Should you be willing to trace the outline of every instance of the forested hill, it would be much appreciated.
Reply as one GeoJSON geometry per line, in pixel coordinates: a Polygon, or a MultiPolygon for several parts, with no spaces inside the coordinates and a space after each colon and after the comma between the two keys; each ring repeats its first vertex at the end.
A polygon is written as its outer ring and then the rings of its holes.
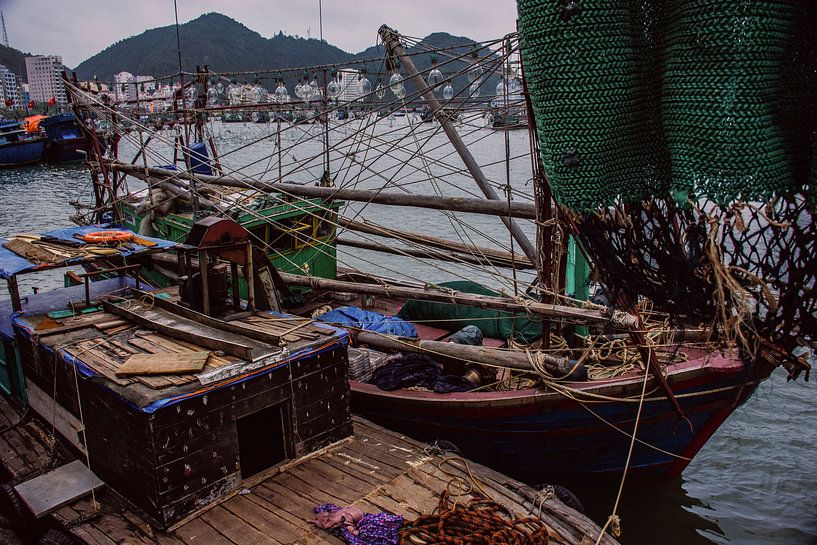
{"type": "MultiPolygon", "coordinates": [[[[381,55],[374,47],[357,54],[349,53],[325,42],[279,33],[268,39],[229,17],[216,13],[208,13],[180,26],[181,37],[183,69],[191,71],[197,66],[207,65],[212,71],[250,71],[338,63],[381,55]]],[[[175,25],[148,30],[138,35],[120,41],[81,63],[76,69],[79,78],[88,80],[95,76],[104,81],[111,81],[115,73],[125,71],[140,75],[164,76],[178,72],[178,60],[175,25]]],[[[425,39],[436,44],[469,44],[474,41],[464,37],[455,37],[445,33],[433,33],[425,39]]],[[[416,64],[422,70],[430,61],[424,59],[416,64]]],[[[377,71],[381,66],[371,66],[369,71],[377,71]]]]}

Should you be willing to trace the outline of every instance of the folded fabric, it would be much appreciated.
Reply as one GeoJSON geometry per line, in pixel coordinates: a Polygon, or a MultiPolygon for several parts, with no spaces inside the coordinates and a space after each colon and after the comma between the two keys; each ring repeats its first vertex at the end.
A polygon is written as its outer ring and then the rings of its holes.
{"type": "Polygon", "coordinates": [[[309,522],[314,525],[324,529],[330,529],[343,528],[355,535],[357,534],[356,525],[364,516],[363,511],[358,508],[350,506],[336,509],[317,512],[315,520],[309,522]]]}
{"type": "Polygon", "coordinates": [[[315,506],[316,519],[310,522],[319,527],[326,529],[335,535],[342,538],[348,545],[396,545],[399,540],[399,532],[403,522],[403,517],[384,512],[373,514],[364,513],[355,507],[340,507],[330,503],[315,506]],[[357,523],[352,523],[353,519],[357,523]]]}

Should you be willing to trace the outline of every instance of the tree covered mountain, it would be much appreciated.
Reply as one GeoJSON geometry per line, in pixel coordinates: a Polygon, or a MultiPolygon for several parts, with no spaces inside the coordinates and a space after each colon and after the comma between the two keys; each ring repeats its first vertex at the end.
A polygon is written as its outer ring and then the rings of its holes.
{"type": "MultiPolygon", "coordinates": [[[[182,66],[187,71],[192,71],[197,66],[207,65],[211,71],[237,71],[270,70],[346,62],[384,56],[382,47],[372,47],[356,54],[349,53],[320,40],[285,35],[281,32],[268,39],[229,17],[217,13],[208,13],[179,26],[182,55],[182,66]]],[[[75,69],[80,79],[91,79],[95,76],[104,81],[112,80],[114,74],[123,70],[138,75],[164,76],[179,72],[175,25],[147,30],[139,35],[122,40],[84,61],[75,69]]],[[[473,40],[444,33],[433,33],[420,42],[427,45],[462,45],[466,48],[473,44],[473,40]]],[[[415,59],[419,70],[430,67],[430,54],[424,54],[415,59]]],[[[370,74],[382,70],[381,63],[367,67],[370,74]]]]}

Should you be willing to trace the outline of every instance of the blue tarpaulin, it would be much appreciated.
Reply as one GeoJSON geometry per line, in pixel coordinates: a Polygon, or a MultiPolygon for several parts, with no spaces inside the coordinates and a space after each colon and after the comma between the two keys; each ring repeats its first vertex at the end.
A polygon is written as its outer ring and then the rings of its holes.
{"type": "Polygon", "coordinates": [[[417,337],[417,331],[413,324],[394,316],[387,316],[374,312],[350,306],[351,307],[339,307],[316,318],[323,322],[340,325],[342,327],[351,327],[384,334],[397,335],[403,337],[417,337]]]}
{"type": "MultiPolygon", "coordinates": [[[[0,238],[0,278],[5,279],[16,274],[33,271],[39,269],[46,269],[92,261],[98,256],[80,256],[68,259],[59,263],[47,263],[37,264],[11,251],[3,246],[8,240],[0,238]]],[[[131,231],[118,225],[104,224],[104,225],[73,227],[50,231],[42,234],[42,238],[58,243],[62,242],[80,248],[87,244],[74,236],[94,232],[110,230],[115,231],[131,231]]],[[[150,250],[172,248],[178,244],[162,239],[140,236],[140,238],[154,242],[155,246],[147,247],[131,242],[126,245],[120,245],[115,248],[121,257],[126,257],[150,250]]],[[[109,258],[112,256],[103,256],[109,258]]]]}

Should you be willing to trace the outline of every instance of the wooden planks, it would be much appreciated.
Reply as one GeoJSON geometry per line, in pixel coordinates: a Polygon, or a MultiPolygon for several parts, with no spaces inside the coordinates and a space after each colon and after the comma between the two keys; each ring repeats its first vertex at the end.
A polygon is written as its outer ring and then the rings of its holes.
{"type": "Polygon", "coordinates": [[[131,355],[119,368],[116,372],[116,376],[171,374],[180,374],[201,371],[210,355],[210,351],[201,351],[197,352],[186,352],[170,354],[144,354],[140,353],[131,355]]]}
{"type": "Polygon", "coordinates": [[[103,486],[103,482],[77,459],[56,469],[20,483],[14,488],[37,520],[65,505],[72,503],[77,499],[87,495],[103,486]]]}

